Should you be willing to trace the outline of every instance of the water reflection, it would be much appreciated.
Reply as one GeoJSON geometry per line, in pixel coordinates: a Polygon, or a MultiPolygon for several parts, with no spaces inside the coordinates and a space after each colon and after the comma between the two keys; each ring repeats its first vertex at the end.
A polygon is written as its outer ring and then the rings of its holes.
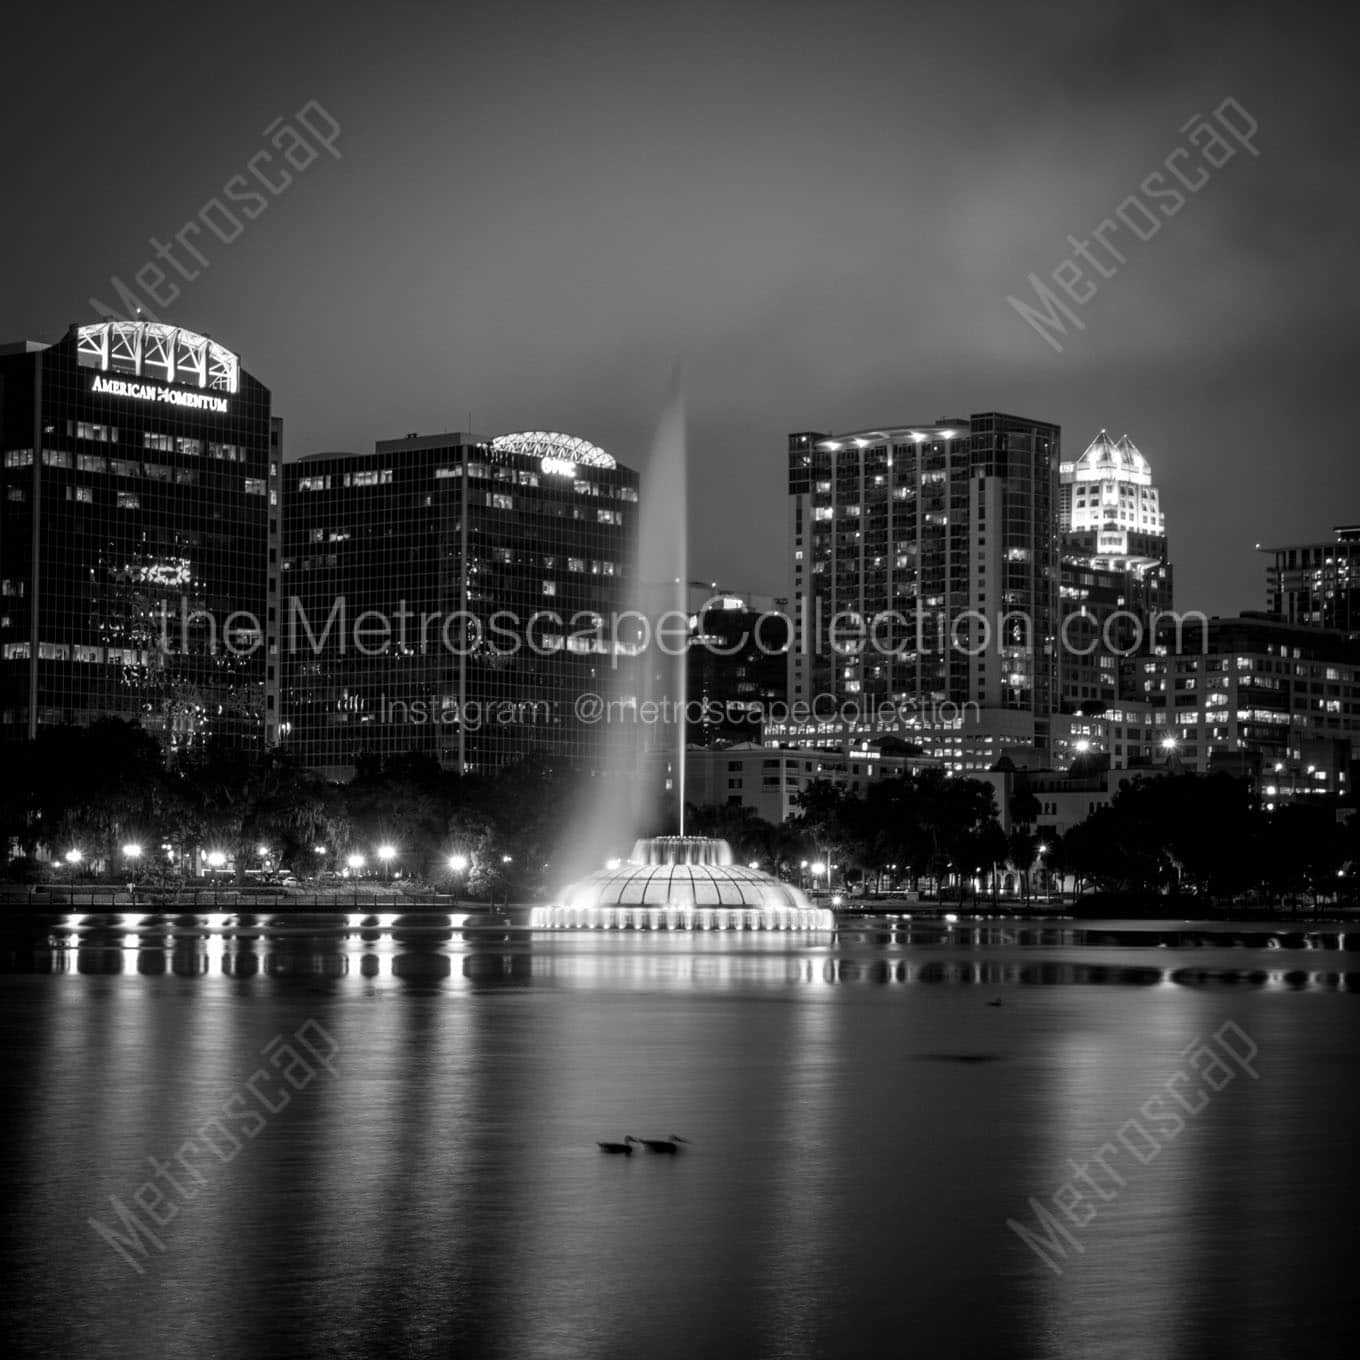
{"type": "Polygon", "coordinates": [[[839,938],[543,935],[445,916],[354,916],[331,919],[212,915],[57,917],[0,926],[0,955],[10,976],[0,998],[12,1072],[10,1212],[27,1237],[21,1250],[0,1248],[0,1270],[33,1319],[12,1333],[11,1350],[43,1360],[134,1355],[537,1356],[864,1356],[905,1338],[924,1354],[1040,1360],[1138,1355],[1333,1354],[1352,1325],[1349,1241],[1357,1199],[1350,1143],[1337,1132],[1357,1125],[1356,1044],[1349,951],[1302,938],[1272,949],[1215,937],[1173,946],[1158,938],[1183,929],[970,922],[843,931],[839,938]],[[1129,1180],[1057,1279],[1002,1225],[1118,1131],[1184,1062],[1185,1044],[1231,1019],[1260,1041],[1262,1080],[1232,1084],[1153,1166],[1118,1163],[1129,1180]],[[137,1276],[88,1226],[203,1125],[260,1064],[263,1045],[312,1018],[336,1038],[340,1076],[305,1088],[167,1226],[166,1245],[137,1276]],[[595,1139],[676,1132],[692,1141],[675,1157],[602,1158],[595,1139]],[[1271,989],[1331,992],[1296,1004],[1271,989]]]}
{"type": "Polygon", "coordinates": [[[651,932],[544,934],[510,921],[473,915],[424,912],[401,914],[68,914],[8,921],[0,938],[0,972],[234,980],[240,983],[311,981],[328,985],[394,983],[412,991],[540,986],[579,988],[602,984],[664,990],[697,988],[950,985],[979,987],[1088,986],[1358,991],[1360,976],[1347,957],[1360,946],[1360,934],[1337,930],[1270,930],[1147,924],[1075,925],[1065,922],[895,920],[846,925],[829,940],[825,934],[664,935],[651,932]]]}

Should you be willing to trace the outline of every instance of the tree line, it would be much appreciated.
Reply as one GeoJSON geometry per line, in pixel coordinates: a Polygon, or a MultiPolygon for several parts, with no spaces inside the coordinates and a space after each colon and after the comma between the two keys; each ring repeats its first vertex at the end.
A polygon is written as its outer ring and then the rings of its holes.
{"type": "MultiPolygon", "coordinates": [[[[364,875],[380,871],[439,885],[456,874],[460,888],[532,898],[553,887],[566,810],[583,799],[582,777],[541,757],[486,775],[459,775],[418,754],[364,763],[348,785],[330,784],[276,752],[262,756],[212,747],[165,762],[157,742],[137,725],[108,718],[85,728],[45,728],[35,741],[10,748],[0,807],[11,878],[61,873],[175,882],[193,873],[198,852],[217,851],[228,873],[262,869],[309,879],[362,858],[364,875]],[[380,866],[377,850],[390,845],[392,861],[380,866]]],[[[1112,800],[1061,836],[1041,826],[1038,801],[1022,787],[1011,796],[1008,833],[1003,832],[991,784],[930,769],[875,781],[862,794],[819,780],[798,794],[790,821],[775,825],[736,805],[687,808],[687,831],[729,840],[736,859],[808,886],[879,891],[928,885],[946,891],[1008,872],[1022,895],[1062,877],[1077,888],[1144,895],[1201,894],[1220,899],[1257,894],[1277,899],[1299,894],[1351,896],[1358,822],[1340,822],[1332,800],[1300,801],[1264,811],[1244,780],[1168,773],[1125,781],[1112,800]]],[[[640,833],[661,834],[675,826],[674,809],[660,805],[641,814],[640,833]]]]}

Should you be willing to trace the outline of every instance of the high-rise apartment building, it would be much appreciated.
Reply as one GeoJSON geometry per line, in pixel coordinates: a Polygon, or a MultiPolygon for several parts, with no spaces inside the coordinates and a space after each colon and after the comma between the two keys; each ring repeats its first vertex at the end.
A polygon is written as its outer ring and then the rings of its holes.
{"type": "Polygon", "coordinates": [[[1059,426],[988,411],[961,418],[864,429],[841,435],[804,431],[791,433],[788,444],[794,638],[789,661],[790,698],[859,706],[867,712],[885,705],[973,705],[981,714],[972,727],[981,732],[997,714],[1009,739],[1046,746],[1056,690],[1059,426]]]}
{"type": "Polygon", "coordinates": [[[264,745],[267,711],[267,569],[270,534],[277,528],[280,427],[270,414],[270,392],[244,370],[237,355],[204,335],[170,325],[138,321],[73,326],[55,345],[26,342],[0,347],[0,432],[4,491],[0,509],[0,737],[33,738],[44,724],[86,724],[105,716],[136,720],[172,751],[214,738],[250,748],[264,745]]]}
{"type": "Polygon", "coordinates": [[[1360,645],[1339,631],[1285,623],[1266,614],[1248,614],[1234,618],[1212,618],[1205,622],[1169,620],[1158,626],[1149,653],[1124,662],[1123,695],[1157,724],[1159,747],[1167,743],[1186,768],[1206,773],[1218,759],[1245,751],[1261,763],[1264,796],[1285,798],[1302,792],[1342,794],[1349,791],[1350,764],[1360,756],[1360,645]]]}
{"type": "Polygon", "coordinates": [[[1267,610],[1294,624],[1335,629],[1351,634],[1360,633],[1360,525],[1336,526],[1333,541],[1259,549],[1272,558],[1267,570],[1267,610]]]}
{"type": "Polygon", "coordinates": [[[578,710],[579,696],[614,694],[617,671],[631,664],[610,621],[630,606],[637,533],[638,476],[603,450],[577,437],[530,431],[487,440],[460,433],[379,441],[374,452],[316,454],[286,465],[277,644],[282,681],[280,741],[305,764],[341,776],[363,759],[423,751],[454,770],[489,770],[536,751],[587,770],[599,767],[607,742],[603,715],[578,710]]]}

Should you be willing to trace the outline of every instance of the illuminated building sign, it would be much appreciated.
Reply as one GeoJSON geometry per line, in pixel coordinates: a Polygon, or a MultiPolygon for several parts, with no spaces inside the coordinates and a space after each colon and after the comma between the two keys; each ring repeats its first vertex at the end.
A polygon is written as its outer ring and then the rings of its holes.
{"type": "Polygon", "coordinates": [[[95,394],[166,403],[187,408],[225,414],[229,408],[227,398],[200,391],[191,391],[145,382],[132,382],[96,376],[92,384],[90,391],[95,394]]]}
{"type": "Polygon", "coordinates": [[[576,476],[576,463],[570,459],[556,456],[543,456],[540,462],[541,471],[546,474],[562,476],[572,478],[576,476]]]}

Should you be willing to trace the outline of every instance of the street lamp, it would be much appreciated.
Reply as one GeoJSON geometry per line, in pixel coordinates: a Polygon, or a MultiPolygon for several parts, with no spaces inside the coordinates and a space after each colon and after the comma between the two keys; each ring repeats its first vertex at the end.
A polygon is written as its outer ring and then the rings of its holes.
{"type": "Polygon", "coordinates": [[[448,858],[448,866],[453,873],[460,874],[467,870],[469,863],[468,857],[461,853],[455,853],[448,858]]]}
{"type": "Polygon", "coordinates": [[[360,853],[355,852],[348,855],[346,861],[347,867],[352,871],[356,872],[364,867],[366,861],[364,855],[360,853]]]}
{"type": "Polygon", "coordinates": [[[1178,739],[1173,735],[1169,734],[1161,740],[1161,745],[1162,749],[1168,752],[1174,751],[1178,744],[1178,739]]]}
{"type": "Polygon", "coordinates": [[[388,843],[384,843],[377,848],[377,856],[383,865],[386,877],[390,879],[391,869],[391,862],[397,853],[395,847],[388,843]]]}
{"type": "Polygon", "coordinates": [[[68,865],[74,866],[80,863],[83,857],[82,851],[74,847],[65,852],[64,859],[68,865]]]}
{"type": "Polygon", "coordinates": [[[206,857],[206,861],[211,868],[220,868],[224,866],[226,861],[226,856],[224,852],[220,850],[213,850],[208,853],[206,857]]]}
{"type": "Polygon", "coordinates": [[[134,843],[129,843],[122,846],[122,854],[126,859],[135,861],[141,857],[142,853],[142,848],[140,844],[134,843]]]}

